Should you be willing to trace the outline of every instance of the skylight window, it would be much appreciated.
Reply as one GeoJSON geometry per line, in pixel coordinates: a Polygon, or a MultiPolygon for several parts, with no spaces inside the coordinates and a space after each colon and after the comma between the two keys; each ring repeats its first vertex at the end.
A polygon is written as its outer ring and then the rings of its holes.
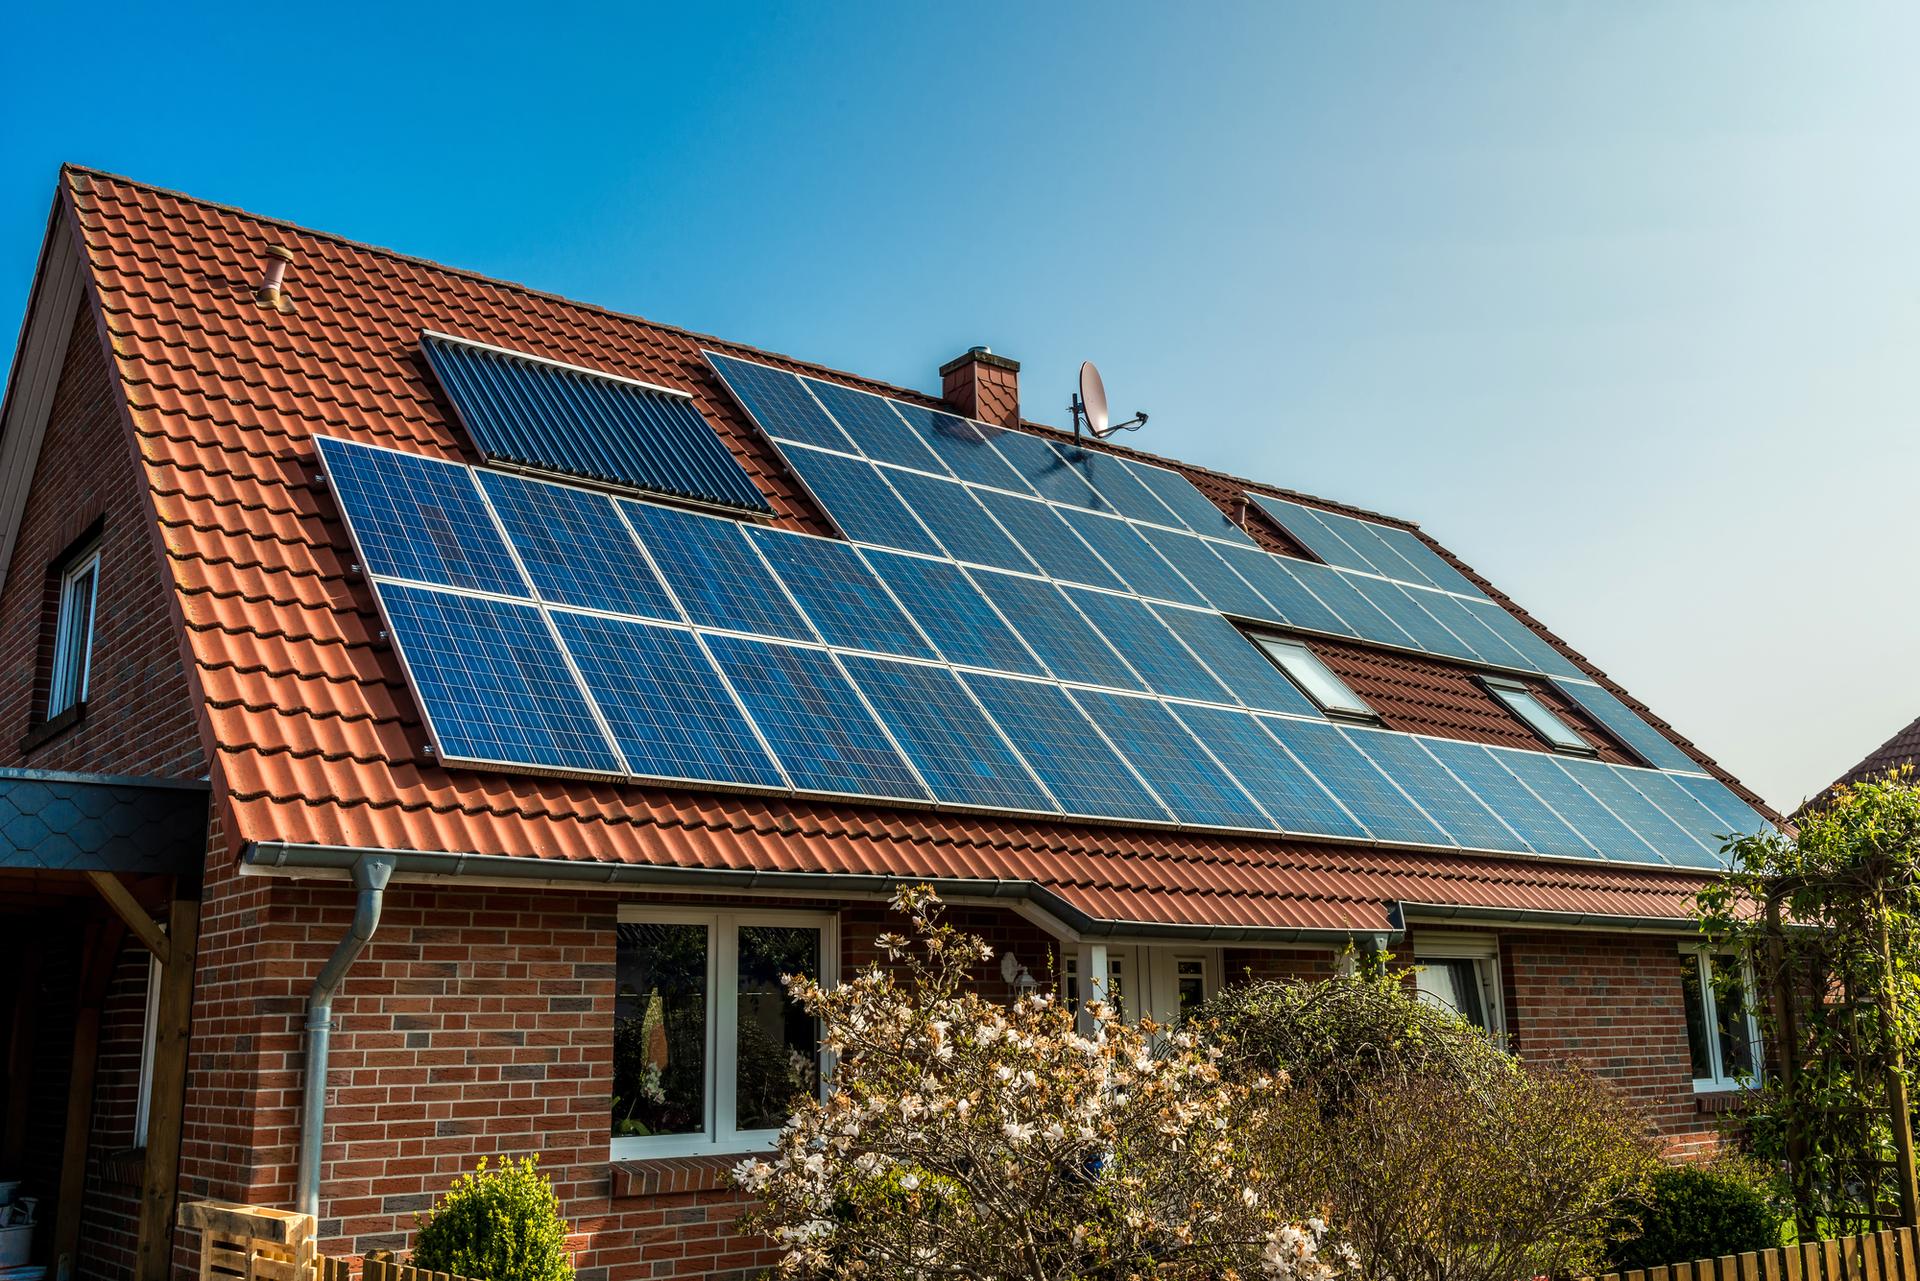
{"type": "Polygon", "coordinates": [[[1323,711],[1331,716],[1377,721],[1378,715],[1303,642],[1294,639],[1255,635],[1254,640],[1274,663],[1323,711]]]}
{"type": "Polygon", "coordinates": [[[1556,750],[1587,755],[1594,755],[1594,749],[1581,735],[1558,716],[1529,689],[1519,682],[1484,676],[1483,683],[1489,692],[1544,741],[1556,750]]]}

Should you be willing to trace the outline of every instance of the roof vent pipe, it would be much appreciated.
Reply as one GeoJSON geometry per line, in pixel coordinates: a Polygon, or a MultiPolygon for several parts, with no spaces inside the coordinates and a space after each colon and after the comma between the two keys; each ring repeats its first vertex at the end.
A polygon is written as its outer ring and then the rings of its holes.
{"type": "Polygon", "coordinates": [[[265,273],[262,283],[255,291],[255,299],[262,303],[276,306],[280,303],[283,281],[288,267],[294,259],[292,251],[284,246],[275,244],[265,248],[265,273]]]}
{"type": "Polygon", "coordinates": [[[324,1138],[332,1001],[347,971],[378,929],[384,892],[396,864],[392,854],[365,855],[353,865],[352,876],[359,893],[353,920],[313,984],[307,1004],[305,1063],[297,1171],[296,1210],[318,1219],[320,1178],[324,1138]]]}

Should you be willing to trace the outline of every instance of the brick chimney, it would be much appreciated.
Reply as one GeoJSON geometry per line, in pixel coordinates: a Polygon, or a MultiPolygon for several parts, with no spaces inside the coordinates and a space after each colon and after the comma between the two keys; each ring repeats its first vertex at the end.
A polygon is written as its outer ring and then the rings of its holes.
{"type": "Polygon", "coordinates": [[[943,398],[965,416],[1005,428],[1017,428],[1020,421],[1019,386],[1019,362],[993,353],[987,347],[977,346],[942,366],[943,398]]]}

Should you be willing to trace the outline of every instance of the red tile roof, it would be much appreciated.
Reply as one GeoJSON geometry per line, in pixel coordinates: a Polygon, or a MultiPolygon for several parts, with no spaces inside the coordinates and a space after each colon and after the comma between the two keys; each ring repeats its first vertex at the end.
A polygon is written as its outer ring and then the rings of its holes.
{"type": "Polygon", "coordinates": [[[1858,781],[1873,775],[1883,774],[1904,765],[1920,765],[1920,718],[1899,731],[1852,768],[1841,775],[1832,786],[1858,781]]]}
{"type": "MultiPolygon", "coordinates": [[[[1281,929],[1382,930],[1394,900],[1531,911],[1669,918],[1688,916],[1698,876],[1526,859],[1415,852],[692,792],[444,768],[422,750],[428,736],[379,625],[369,586],[351,570],[348,539],[321,483],[310,437],[318,432],[478,462],[418,354],[418,333],[429,328],[690,390],[790,528],[832,532],[707,370],[700,347],[743,354],[929,404],[930,398],[86,170],[65,170],[62,189],[90,265],[91,293],[112,348],[181,612],[219,797],[236,842],[440,851],[697,868],[1030,880],[1096,919],[1281,929]],[[257,304],[252,294],[268,244],[292,249],[285,311],[257,304]]],[[[1408,727],[1500,742],[1479,711],[1467,711],[1423,661],[1372,655],[1408,727]]],[[[1246,482],[1186,467],[1200,488],[1230,511],[1246,482]]],[[[1293,551],[1275,526],[1254,531],[1273,550],[1293,551]]]]}

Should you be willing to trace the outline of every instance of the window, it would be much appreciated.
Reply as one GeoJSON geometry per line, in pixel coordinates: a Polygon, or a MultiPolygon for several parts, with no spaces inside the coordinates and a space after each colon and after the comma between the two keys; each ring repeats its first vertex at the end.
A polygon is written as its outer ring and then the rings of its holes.
{"type": "Polygon", "coordinates": [[[100,561],[98,545],[81,553],[61,573],[47,719],[51,719],[84,702],[87,696],[100,561]]]}
{"type": "Polygon", "coordinates": [[[1748,995],[1752,988],[1750,971],[1735,955],[1683,947],[1680,958],[1681,982],[1686,1014],[1692,1070],[1696,1091],[1721,1091],[1750,1087],[1757,1082],[1759,1033],[1748,995]]]}
{"type": "MultiPolygon", "coordinates": [[[[1107,949],[1108,986],[1107,999],[1121,1018],[1149,1018],[1160,1025],[1176,1025],[1185,1013],[1215,992],[1214,976],[1220,969],[1218,950],[1121,946],[1107,949]]],[[[1069,1005],[1077,1006],[1081,998],[1079,957],[1069,950],[1060,964],[1062,994],[1069,1005]]]]}
{"type": "Polygon", "coordinates": [[[1561,719],[1526,686],[1518,682],[1494,677],[1482,677],[1482,683],[1489,692],[1544,741],[1557,750],[1588,755],[1594,754],[1594,749],[1579,733],[1561,719]]]}
{"type": "Polygon", "coordinates": [[[1503,1031],[1497,942],[1489,936],[1461,936],[1416,940],[1415,950],[1415,987],[1421,999],[1457,1013],[1482,1030],[1497,1035],[1503,1031]]]}
{"type": "Polygon", "coordinates": [[[836,978],[837,929],[833,917],[817,914],[635,910],[623,910],[617,933],[612,1150],[615,1158],[749,1150],[770,1145],[787,1117],[792,1098],[822,1090],[824,1067],[816,1022],[789,999],[780,981],[783,974],[800,974],[830,983],[836,978]]]}
{"type": "Polygon", "coordinates": [[[1268,656],[1317,705],[1329,715],[1377,721],[1377,714],[1356,694],[1303,642],[1287,638],[1255,635],[1254,640],[1268,656]]]}
{"type": "Polygon", "coordinates": [[[138,1148],[145,1147],[150,1112],[160,993],[163,969],[156,955],[148,954],[146,1003],[141,1041],[141,1061],[132,1146],[138,1148]]]}

